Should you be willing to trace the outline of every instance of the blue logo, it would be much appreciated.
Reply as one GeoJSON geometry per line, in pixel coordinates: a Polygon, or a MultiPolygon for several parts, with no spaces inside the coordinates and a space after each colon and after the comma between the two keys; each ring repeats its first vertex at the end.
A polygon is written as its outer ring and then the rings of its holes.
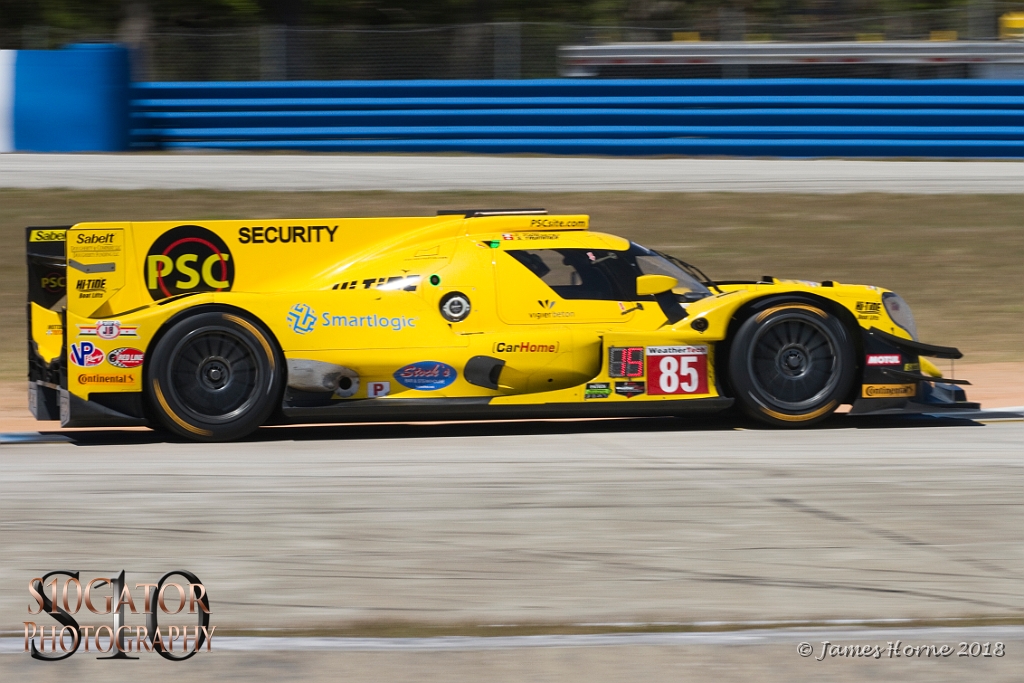
{"type": "Polygon", "coordinates": [[[442,362],[434,361],[421,361],[403,367],[396,371],[393,376],[404,387],[425,391],[432,391],[444,388],[452,384],[457,379],[457,371],[453,367],[442,362]]]}
{"type": "Polygon", "coordinates": [[[300,303],[294,305],[287,315],[287,321],[290,328],[297,334],[305,334],[311,332],[316,327],[317,317],[315,312],[309,305],[300,303]]]}

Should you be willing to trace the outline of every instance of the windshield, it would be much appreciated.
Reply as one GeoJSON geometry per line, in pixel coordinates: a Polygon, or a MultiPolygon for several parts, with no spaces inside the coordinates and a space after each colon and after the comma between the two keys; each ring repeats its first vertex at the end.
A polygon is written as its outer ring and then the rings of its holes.
{"type": "Polygon", "coordinates": [[[710,295],[709,290],[688,272],[664,257],[642,246],[631,243],[629,250],[621,251],[602,249],[581,249],[577,248],[510,250],[506,252],[543,281],[562,298],[623,301],[654,300],[653,296],[638,297],[636,293],[636,279],[639,275],[652,274],[669,275],[679,282],[673,291],[681,301],[692,301],[710,295]]]}

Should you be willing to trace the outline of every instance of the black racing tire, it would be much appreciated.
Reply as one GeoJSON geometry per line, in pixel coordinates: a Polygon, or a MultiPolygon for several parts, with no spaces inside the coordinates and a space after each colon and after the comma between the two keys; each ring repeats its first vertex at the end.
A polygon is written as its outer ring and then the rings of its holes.
{"type": "Polygon", "coordinates": [[[729,379],[737,404],[744,412],[760,421],[774,426],[795,427],[811,425],[828,418],[848,395],[856,376],[856,347],[847,328],[842,321],[815,302],[785,300],[770,302],[743,322],[732,342],[728,363],[729,379]]]}
{"type": "Polygon", "coordinates": [[[176,323],[164,334],[147,360],[147,397],[150,408],[160,425],[174,433],[195,441],[214,442],[236,440],[250,434],[265,422],[279,404],[285,375],[282,356],[271,334],[258,322],[242,314],[231,312],[206,312],[186,317],[176,323]]]}

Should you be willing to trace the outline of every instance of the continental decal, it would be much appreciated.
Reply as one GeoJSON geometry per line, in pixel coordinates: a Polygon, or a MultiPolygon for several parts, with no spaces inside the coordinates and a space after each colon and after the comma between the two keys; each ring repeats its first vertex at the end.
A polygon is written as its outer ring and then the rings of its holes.
{"type": "Polygon", "coordinates": [[[897,398],[912,397],[916,396],[917,387],[916,384],[866,384],[862,386],[862,398],[897,398]]]}
{"type": "Polygon", "coordinates": [[[284,244],[307,243],[333,243],[339,226],[316,225],[304,226],[249,226],[240,228],[238,234],[238,243],[243,244],[271,244],[280,243],[284,244]]]}
{"type": "Polygon", "coordinates": [[[181,294],[212,291],[230,291],[234,280],[235,264],[227,245],[219,236],[209,230],[197,225],[183,225],[174,228],[158,237],[150,247],[144,265],[144,279],[148,291],[154,301],[181,294]]]}
{"type": "Polygon", "coordinates": [[[136,379],[134,375],[126,373],[122,374],[83,374],[77,376],[79,384],[136,384],[136,379]]]}
{"type": "Polygon", "coordinates": [[[29,242],[37,243],[42,242],[64,242],[66,239],[66,230],[32,230],[29,237],[29,242]]]}

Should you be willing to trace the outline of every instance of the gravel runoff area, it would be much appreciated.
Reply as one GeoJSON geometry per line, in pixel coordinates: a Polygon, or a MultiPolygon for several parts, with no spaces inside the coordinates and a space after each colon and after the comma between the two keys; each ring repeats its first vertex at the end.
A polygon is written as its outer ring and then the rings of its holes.
{"type": "Polygon", "coordinates": [[[840,194],[867,192],[914,194],[1019,194],[1024,192],[1024,163],[1012,161],[913,161],[775,160],[573,157],[348,155],[236,154],[0,154],[0,188],[266,190],[335,190],[569,192],[604,191],[695,192],[767,192],[840,194]]]}

